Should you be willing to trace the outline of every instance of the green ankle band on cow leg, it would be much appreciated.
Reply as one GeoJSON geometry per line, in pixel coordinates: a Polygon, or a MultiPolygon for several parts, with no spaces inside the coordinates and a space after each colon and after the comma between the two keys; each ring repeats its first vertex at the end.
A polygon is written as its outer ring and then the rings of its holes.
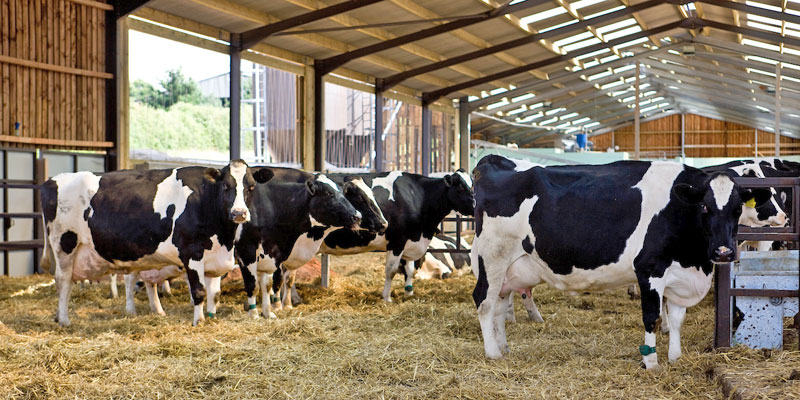
{"type": "Polygon", "coordinates": [[[215,318],[215,313],[208,312],[207,315],[208,318],[215,318]]]}
{"type": "Polygon", "coordinates": [[[255,304],[251,304],[248,306],[248,310],[253,310],[257,308],[257,305],[255,304]]]}
{"type": "Polygon", "coordinates": [[[407,285],[403,288],[408,292],[413,291],[413,285],[407,285]]]}
{"type": "Polygon", "coordinates": [[[270,298],[270,300],[272,303],[276,303],[279,302],[279,298],[274,296],[270,298]]]}
{"type": "Polygon", "coordinates": [[[639,351],[642,356],[645,356],[656,353],[656,348],[652,346],[645,345],[641,345],[640,347],[639,345],[639,351]]]}

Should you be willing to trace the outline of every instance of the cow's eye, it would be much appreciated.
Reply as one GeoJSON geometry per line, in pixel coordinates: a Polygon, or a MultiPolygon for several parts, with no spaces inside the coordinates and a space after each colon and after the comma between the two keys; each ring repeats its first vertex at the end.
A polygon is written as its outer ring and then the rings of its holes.
{"type": "Polygon", "coordinates": [[[226,191],[231,189],[230,185],[227,183],[223,183],[223,187],[226,191]]]}
{"type": "Polygon", "coordinates": [[[706,205],[705,204],[701,204],[701,211],[703,214],[707,214],[708,213],[708,209],[706,205]]]}

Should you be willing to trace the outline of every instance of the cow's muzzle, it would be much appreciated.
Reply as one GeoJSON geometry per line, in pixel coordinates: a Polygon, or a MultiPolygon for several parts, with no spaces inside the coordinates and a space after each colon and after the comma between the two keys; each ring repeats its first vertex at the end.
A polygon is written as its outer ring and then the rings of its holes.
{"type": "Polygon", "coordinates": [[[357,211],[352,217],[352,225],[351,229],[356,230],[360,229],[360,224],[362,219],[362,215],[361,213],[357,211]]]}
{"type": "Polygon", "coordinates": [[[735,251],[732,249],[725,246],[720,246],[714,250],[712,261],[716,263],[728,263],[734,261],[735,255],[735,251]]]}
{"type": "Polygon", "coordinates": [[[246,209],[235,209],[231,210],[231,218],[234,222],[239,224],[247,222],[250,220],[250,216],[248,210],[246,209]]]}

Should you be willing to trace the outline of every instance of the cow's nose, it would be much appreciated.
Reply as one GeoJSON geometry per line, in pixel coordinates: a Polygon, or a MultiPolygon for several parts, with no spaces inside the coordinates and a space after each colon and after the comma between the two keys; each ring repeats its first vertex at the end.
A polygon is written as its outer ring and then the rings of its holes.
{"type": "Polygon", "coordinates": [[[732,261],[733,255],[734,254],[733,250],[725,246],[721,246],[714,250],[715,261],[720,262],[728,262],[732,261]]]}
{"type": "Polygon", "coordinates": [[[243,222],[247,220],[248,216],[248,210],[246,209],[233,209],[231,212],[231,216],[234,221],[237,222],[243,222]]]}
{"type": "Polygon", "coordinates": [[[360,211],[356,211],[356,214],[354,216],[354,221],[357,223],[361,221],[362,219],[362,213],[361,215],[360,211]]]}

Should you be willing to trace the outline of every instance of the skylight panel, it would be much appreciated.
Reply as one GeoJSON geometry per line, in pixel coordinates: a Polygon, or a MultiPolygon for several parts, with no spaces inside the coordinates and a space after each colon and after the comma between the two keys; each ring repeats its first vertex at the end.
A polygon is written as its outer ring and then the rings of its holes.
{"type": "Polygon", "coordinates": [[[603,54],[609,51],[608,49],[603,49],[601,50],[600,50],[582,55],[583,56],[575,57],[579,60],[581,60],[587,58],[593,57],[598,55],[603,54]]]}
{"type": "Polygon", "coordinates": [[[624,84],[624,82],[620,81],[615,81],[608,84],[601,86],[601,89],[604,90],[610,88],[611,88],[624,84]]]}
{"type": "Polygon", "coordinates": [[[576,125],[581,124],[584,122],[588,121],[591,119],[588,117],[585,117],[572,121],[572,125],[576,125]]]}
{"type": "Polygon", "coordinates": [[[752,68],[748,68],[747,71],[750,72],[764,75],[768,76],[775,77],[775,75],[776,74],[772,73],[758,69],[752,68]]]}
{"type": "Polygon", "coordinates": [[[761,16],[753,14],[746,14],[748,19],[753,21],[780,26],[782,21],[775,19],[761,16]]]}
{"type": "Polygon", "coordinates": [[[573,8],[577,10],[578,9],[586,7],[603,2],[604,0],[581,0],[571,4],[573,8]]]}
{"type": "Polygon", "coordinates": [[[593,122],[588,124],[587,124],[582,127],[587,128],[599,125],[601,124],[598,122],[593,122]]]}
{"type": "Polygon", "coordinates": [[[528,93],[523,95],[511,98],[512,102],[518,102],[532,98],[536,97],[535,96],[535,95],[531,93],[528,93]]]}
{"type": "Polygon", "coordinates": [[[765,24],[760,23],[751,21],[747,21],[747,26],[755,28],[760,29],[777,33],[781,34],[781,28],[776,26],[765,24]]]}
{"type": "Polygon", "coordinates": [[[598,65],[601,63],[598,61],[594,60],[589,62],[584,63],[584,67],[586,68],[590,68],[598,65]]]}
{"type": "Polygon", "coordinates": [[[619,73],[633,69],[635,69],[635,64],[630,64],[632,65],[628,65],[620,67],[616,69],[614,69],[614,73],[619,73]]]}
{"type": "Polygon", "coordinates": [[[573,43],[593,37],[593,33],[586,31],[554,42],[554,44],[560,47],[573,43]]]}
{"type": "Polygon", "coordinates": [[[605,77],[609,76],[613,74],[613,72],[609,71],[606,71],[599,73],[588,77],[588,80],[591,81],[605,77]]]}
{"type": "Polygon", "coordinates": [[[489,91],[490,95],[496,95],[507,91],[509,90],[503,87],[502,87],[489,91]]]}
{"type": "Polygon", "coordinates": [[[796,30],[800,30],[800,24],[798,24],[790,22],[785,22],[785,26],[788,28],[794,29],[796,30]]]}
{"type": "Polygon", "coordinates": [[[469,96],[468,99],[469,102],[474,101],[479,99],[479,97],[475,96],[469,96]]]}
{"type": "Polygon", "coordinates": [[[562,23],[555,25],[539,30],[540,33],[542,33],[557,29],[578,22],[578,20],[574,19],[571,20],[563,23],[562,23]]]}
{"type": "Polygon", "coordinates": [[[652,106],[651,106],[640,109],[640,113],[644,113],[659,108],[659,105],[654,105],[652,106]]]}
{"type": "Polygon", "coordinates": [[[602,63],[605,63],[611,61],[613,61],[619,59],[619,58],[617,55],[613,54],[611,55],[600,59],[601,64],[602,63]]]}
{"type": "Polygon", "coordinates": [[[574,113],[571,113],[564,115],[560,117],[561,120],[565,120],[573,117],[578,116],[578,113],[572,112],[574,113]]]}
{"type": "Polygon", "coordinates": [[[540,122],[539,125],[545,125],[553,123],[558,121],[558,118],[553,118],[543,121],[540,122]]]}
{"type": "Polygon", "coordinates": [[[599,16],[603,15],[616,11],[626,8],[624,7],[626,6],[623,5],[615,7],[593,14],[584,16],[584,19],[590,19],[599,16]]]}
{"type": "Polygon", "coordinates": [[[633,18],[630,18],[614,23],[601,27],[597,28],[597,31],[602,34],[627,27],[636,24],[636,20],[633,18]]]}
{"type": "Polygon", "coordinates": [[[556,128],[566,128],[570,126],[570,123],[568,122],[566,123],[564,123],[556,126],[556,128]]]}
{"type": "Polygon", "coordinates": [[[749,60],[751,60],[756,61],[773,65],[777,65],[778,61],[758,56],[755,56],[749,55],[745,57],[749,60]]]}
{"type": "Polygon", "coordinates": [[[636,33],[641,31],[641,27],[639,25],[635,25],[628,28],[613,32],[604,35],[605,40],[612,40],[628,35],[636,33]]]}
{"type": "Polygon", "coordinates": [[[590,39],[575,43],[565,46],[561,47],[568,52],[582,48],[596,44],[601,43],[600,39],[599,39],[595,37],[590,38],[590,39]]]}
{"type": "Polygon", "coordinates": [[[487,109],[488,110],[489,110],[500,107],[506,105],[510,104],[508,101],[504,100],[502,100],[502,101],[490,104],[486,107],[487,109]]]}
{"type": "Polygon", "coordinates": [[[784,53],[793,55],[800,56],[800,51],[790,48],[786,47],[783,48],[784,53]]]}
{"type": "Polygon", "coordinates": [[[534,14],[521,18],[520,22],[526,24],[530,24],[536,22],[548,19],[568,12],[565,8],[559,6],[555,8],[534,14]]]}
{"type": "Polygon", "coordinates": [[[747,5],[766,9],[778,12],[782,11],[781,7],[778,7],[761,3],[754,1],[748,0],[744,3],[747,5]]]}
{"type": "Polygon", "coordinates": [[[561,112],[567,110],[564,108],[555,108],[557,109],[550,110],[545,112],[545,115],[550,115],[561,112]]]}
{"type": "Polygon", "coordinates": [[[784,32],[785,34],[797,37],[800,37],[800,31],[792,30],[787,28],[784,32]]]}
{"type": "Polygon", "coordinates": [[[521,107],[516,109],[515,109],[508,112],[507,113],[509,116],[518,114],[527,110],[526,109],[525,107],[521,107]]]}

